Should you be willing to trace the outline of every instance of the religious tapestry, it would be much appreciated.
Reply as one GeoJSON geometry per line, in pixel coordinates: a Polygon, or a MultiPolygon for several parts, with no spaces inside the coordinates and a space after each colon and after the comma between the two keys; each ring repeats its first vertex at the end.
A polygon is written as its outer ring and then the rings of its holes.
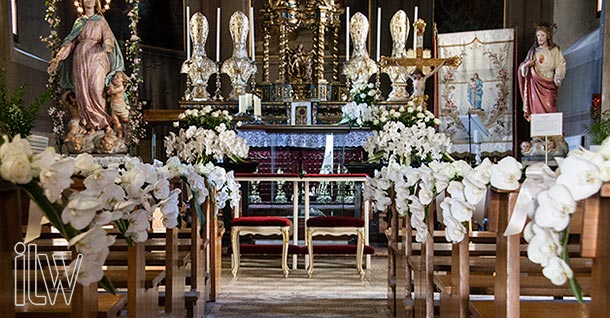
{"type": "Polygon", "coordinates": [[[481,152],[505,152],[513,150],[513,109],[514,29],[496,30],[478,31],[442,34],[438,34],[438,57],[443,58],[460,55],[462,62],[461,66],[456,69],[448,67],[441,68],[438,74],[438,115],[441,121],[440,130],[451,137],[454,144],[452,151],[456,153],[473,152],[472,143],[481,142],[481,152]],[[485,127],[478,127],[480,123],[485,127]]]}

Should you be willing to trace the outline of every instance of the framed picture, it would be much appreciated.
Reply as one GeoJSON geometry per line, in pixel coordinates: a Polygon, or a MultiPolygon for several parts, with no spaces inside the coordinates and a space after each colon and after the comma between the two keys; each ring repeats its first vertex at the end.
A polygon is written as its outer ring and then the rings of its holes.
{"type": "Polygon", "coordinates": [[[311,106],[311,102],[305,102],[291,102],[291,125],[312,125],[311,106]]]}

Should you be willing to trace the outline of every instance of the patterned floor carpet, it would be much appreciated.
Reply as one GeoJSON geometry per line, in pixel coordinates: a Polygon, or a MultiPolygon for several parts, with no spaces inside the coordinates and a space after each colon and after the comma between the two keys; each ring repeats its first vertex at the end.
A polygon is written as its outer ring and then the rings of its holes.
{"type": "Polygon", "coordinates": [[[288,278],[284,278],[280,268],[279,259],[242,258],[242,265],[236,278],[232,277],[227,255],[223,265],[222,289],[217,301],[206,306],[206,317],[216,318],[259,317],[307,317],[311,318],[344,317],[389,317],[389,311],[386,305],[387,291],[387,257],[372,257],[372,267],[366,271],[365,277],[361,280],[355,268],[355,259],[351,257],[316,257],[315,270],[312,279],[308,278],[301,259],[297,270],[291,270],[288,278]]]}

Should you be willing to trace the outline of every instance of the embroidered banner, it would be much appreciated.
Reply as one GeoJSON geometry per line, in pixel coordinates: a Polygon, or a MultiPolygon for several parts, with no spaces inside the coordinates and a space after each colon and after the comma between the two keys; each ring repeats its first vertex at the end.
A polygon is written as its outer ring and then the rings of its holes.
{"type": "Polygon", "coordinates": [[[514,29],[509,29],[438,34],[438,54],[441,59],[453,56],[459,56],[463,59],[461,66],[456,69],[444,67],[439,70],[438,83],[439,108],[438,115],[441,121],[440,130],[450,136],[454,144],[453,152],[460,153],[472,151],[469,140],[481,142],[481,152],[501,152],[512,151],[513,143],[513,107],[514,29]],[[468,126],[468,117],[473,118],[478,117],[489,133],[489,137],[483,132],[479,131],[478,136],[473,136],[476,124],[475,120],[470,120],[470,132],[468,126]]]}

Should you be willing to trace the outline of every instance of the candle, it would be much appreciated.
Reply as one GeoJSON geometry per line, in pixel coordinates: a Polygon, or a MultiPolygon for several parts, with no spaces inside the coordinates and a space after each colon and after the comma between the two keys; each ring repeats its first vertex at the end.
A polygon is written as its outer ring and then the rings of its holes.
{"type": "Polygon", "coordinates": [[[187,35],[187,60],[190,60],[191,56],[191,46],[190,25],[190,6],[187,6],[186,11],[187,19],[186,23],[187,35]]]}
{"type": "Polygon", "coordinates": [[[246,101],[247,96],[244,94],[245,95],[240,95],[238,98],[238,103],[239,113],[245,114],[247,111],[247,99],[246,101]]]}
{"type": "Polygon", "coordinates": [[[217,9],[217,15],[216,34],[216,62],[220,62],[220,36],[221,16],[221,10],[219,6],[217,9]]]}
{"type": "Polygon", "coordinates": [[[377,29],[376,48],[376,61],[379,62],[380,62],[380,49],[381,29],[381,7],[378,7],[377,18],[377,29]]]}
{"type": "Polygon", "coordinates": [[[253,63],[255,60],[255,50],[254,23],[254,8],[252,7],[250,7],[250,32],[251,55],[251,56],[253,63]]]}
{"type": "Polygon", "coordinates": [[[476,144],[480,143],[479,142],[478,134],[478,130],[474,130],[473,137],[473,142],[476,144]]]}
{"type": "Polygon", "coordinates": [[[254,95],[253,96],[254,116],[257,117],[261,117],[262,113],[261,103],[261,99],[258,96],[254,95]]]}
{"type": "MultiPolygon", "coordinates": [[[[413,38],[413,50],[416,50],[416,45],[417,31],[414,27],[413,38]]],[[[414,23],[417,21],[418,17],[418,7],[416,6],[415,5],[414,20],[413,24],[414,23]]]]}
{"type": "Polygon", "coordinates": [[[349,61],[350,57],[350,19],[350,6],[346,7],[346,61],[349,61]]]}

